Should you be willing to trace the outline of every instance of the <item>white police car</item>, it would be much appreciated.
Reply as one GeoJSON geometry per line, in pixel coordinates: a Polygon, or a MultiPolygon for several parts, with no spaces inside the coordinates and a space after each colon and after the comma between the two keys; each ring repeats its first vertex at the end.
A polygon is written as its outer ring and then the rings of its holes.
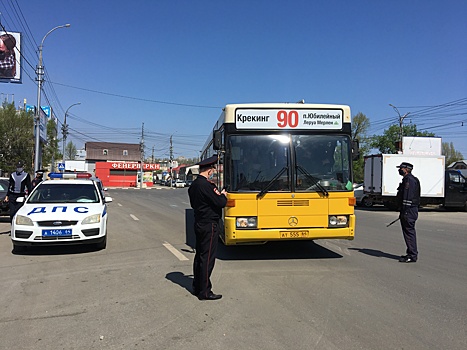
{"type": "Polygon", "coordinates": [[[50,180],[45,180],[38,185],[26,199],[22,198],[24,204],[18,211],[13,219],[11,231],[11,238],[13,245],[13,252],[23,251],[28,246],[83,244],[95,244],[98,249],[105,249],[107,238],[107,220],[108,216],[106,203],[112,202],[112,198],[105,197],[95,181],[89,178],[93,175],[86,173],[49,173],[50,180]]]}

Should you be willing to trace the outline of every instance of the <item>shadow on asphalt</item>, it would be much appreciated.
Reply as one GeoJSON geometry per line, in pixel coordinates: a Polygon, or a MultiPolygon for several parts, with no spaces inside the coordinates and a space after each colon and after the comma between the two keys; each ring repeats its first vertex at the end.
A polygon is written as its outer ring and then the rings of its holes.
{"type": "Polygon", "coordinates": [[[392,259],[395,260],[399,260],[400,256],[383,252],[379,250],[364,248],[348,248],[348,250],[354,250],[359,252],[360,253],[375,257],[382,258],[392,259]]]}
{"type": "Polygon", "coordinates": [[[28,255],[32,256],[47,255],[53,256],[62,255],[70,255],[90,253],[94,252],[99,251],[94,245],[90,244],[80,244],[78,245],[65,245],[43,246],[28,246],[25,251],[17,252],[11,252],[15,255],[28,255]]]}
{"type": "Polygon", "coordinates": [[[185,289],[189,292],[191,293],[192,291],[193,275],[185,275],[184,273],[180,272],[171,272],[166,274],[166,279],[167,279],[173,283],[178,285],[185,289]]]}
{"type": "Polygon", "coordinates": [[[218,245],[217,258],[221,260],[267,260],[312,259],[333,259],[342,258],[343,256],[323,247],[313,241],[272,241],[262,245],[248,245],[226,246],[221,243],[218,245]]]}

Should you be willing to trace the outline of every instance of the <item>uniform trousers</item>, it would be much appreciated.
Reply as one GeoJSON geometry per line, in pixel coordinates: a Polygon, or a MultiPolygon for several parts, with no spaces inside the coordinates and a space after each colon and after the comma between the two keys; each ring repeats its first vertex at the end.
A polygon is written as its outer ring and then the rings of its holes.
{"type": "Polygon", "coordinates": [[[196,252],[194,260],[193,271],[194,276],[193,285],[193,293],[198,296],[207,297],[212,293],[212,286],[210,278],[212,272],[215,264],[219,232],[220,228],[218,223],[199,223],[195,222],[196,248],[196,252]]]}
{"type": "Polygon", "coordinates": [[[10,194],[8,197],[10,212],[10,223],[12,223],[13,218],[17,211],[22,207],[23,203],[21,203],[17,202],[17,198],[20,197],[25,197],[25,194],[14,193],[10,193],[10,194]]]}
{"type": "Polygon", "coordinates": [[[417,260],[418,255],[416,235],[415,224],[418,217],[418,207],[415,206],[405,209],[401,212],[400,217],[401,225],[404,239],[407,247],[406,254],[414,260],[417,260]]]}

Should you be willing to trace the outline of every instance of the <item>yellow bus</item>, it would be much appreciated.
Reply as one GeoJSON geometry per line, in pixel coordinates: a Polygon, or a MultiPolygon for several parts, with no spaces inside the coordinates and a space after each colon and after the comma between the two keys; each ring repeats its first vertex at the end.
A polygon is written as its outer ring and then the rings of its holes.
{"type": "Polygon", "coordinates": [[[264,104],[230,104],[225,107],[202,151],[202,159],[218,154],[219,159],[217,183],[219,188],[225,187],[228,192],[228,203],[224,210],[224,229],[220,237],[226,245],[262,243],[281,240],[353,239],[355,230],[354,199],[352,176],[352,159],[358,158],[358,143],[351,141],[351,115],[349,106],[343,105],[290,103],[264,104]]]}

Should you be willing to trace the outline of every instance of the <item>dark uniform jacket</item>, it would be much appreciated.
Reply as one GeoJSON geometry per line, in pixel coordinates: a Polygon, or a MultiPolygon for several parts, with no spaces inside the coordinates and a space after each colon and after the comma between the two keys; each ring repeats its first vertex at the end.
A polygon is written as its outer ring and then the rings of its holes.
{"type": "Polygon", "coordinates": [[[31,179],[29,174],[24,171],[20,173],[14,172],[10,175],[9,182],[9,186],[7,195],[9,196],[13,194],[15,195],[19,195],[23,196],[27,193],[29,194],[31,191],[31,179]]]}
{"type": "Polygon", "coordinates": [[[410,173],[403,177],[402,181],[399,185],[397,191],[397,199],[398,207],[399,211],[403,211],[408,208],[417,207],[420,205],[420,192],[421,192],[419,180],[410,173]]]}
{"type": "Polygon", "coordinates": [[[200,175],[194,181],[188,190],[191,206],[194,210],[195,221],[199,223],[218,223],[222,216],[222,208],[226,207],[227,197],[221,194],[215,184],[209,181],[204,176],[200,175]]]}

